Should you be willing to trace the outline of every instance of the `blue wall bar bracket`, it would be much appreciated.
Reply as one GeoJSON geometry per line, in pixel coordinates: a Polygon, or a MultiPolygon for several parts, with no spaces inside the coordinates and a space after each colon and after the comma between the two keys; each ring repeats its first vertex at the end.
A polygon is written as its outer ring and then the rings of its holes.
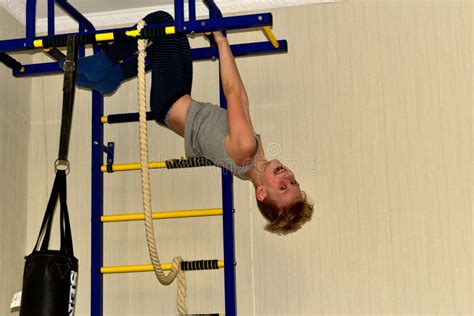
{"type": "Polygon", "coordinates": [[[106,160],[107,172],[112,172],[112,166],[114,163],[114,153],[115,143],[113,142],[108,142],[107,146],[103,146],[103,150],[105,154],[106,152],[106,160]]]}

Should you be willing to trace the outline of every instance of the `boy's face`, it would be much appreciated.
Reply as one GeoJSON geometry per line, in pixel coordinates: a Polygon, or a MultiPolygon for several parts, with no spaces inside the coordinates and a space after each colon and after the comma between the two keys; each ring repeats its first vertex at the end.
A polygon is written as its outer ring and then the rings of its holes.
{"type": "Polygon", "coordinates": [[[302,198],[302,193],[298,183],[295,178],[293,172],[276,159],[266,162],[261,179],[263,190],[257,190],[257,199],[262,200],[267,197],[274,201],[279,205],[283,206],[287,206],[302,198]]]}

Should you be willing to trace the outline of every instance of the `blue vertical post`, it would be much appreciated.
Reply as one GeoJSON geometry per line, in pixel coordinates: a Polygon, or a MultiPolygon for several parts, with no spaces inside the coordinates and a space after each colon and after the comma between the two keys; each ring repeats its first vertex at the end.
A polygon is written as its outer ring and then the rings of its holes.
{"type": "Polygon", "coordinates": [[[103,316],[103,279],[100,270],[103,265],[103,226],[101,221],[101,217],[103,213],[103,175],[100,168],[103,163],[103,125],[100,118],[103,116],[103,97],[98,91],[92,91],[92,148],[91,193],[91,285],[91,316],[103,316]]]}
{"type": "MultiPolygon", "coordinates": [[[[223,215],[223,232],[224,254],[224,270],[225,304],[225,314],[228,316],[233,316],[237,315],[236,296],[236,270],[235,251],[234,216],[233,189],[233,175],[228,171],[222,168],[221,180],[222,178],[222,193],[223,215]]],[[[204,3],[209,10],[209,18],[215,18],[222,17],[221,12],[213,0],[204,0],[204,3]]],[[[227,109],[227,104],[223,90],[219,66],[219,83],[220,103],[222,108],[227,109]]]]}
{"type": "Polygon", "coordinates": [[[196,19],[196,5],[195,0],[188,0],[189,14],[189,21],[195,21],[196,19]]]}
{"type": "Polygon", "coordinates": [[[175,9],[175,17],[176,30],[177,32],[181,32],[183,31],[184,17],[184,0],[175,0],[174,11],[175,9]]]}
{"type": "MultiPolygon", "coordinates": [[[[236,271],[234,231],[234,215],[233,192],[233,176],[229,171],[222,169],[221,177],[222,181],[222,194],[223,216],[223,232],[224,254],[224,270],[225,304],[225,314],[229,316],[233,316],[237,315],[236,296],[236,271]]],[[[213,0],[204,0],[204,3],[209,10],[209,18],[214,18],[223,17],[219,9],[213,0]]],[[[223,90],[219,67],[219,83],[220,103],[222,108],[227,109],[227,104],[223,90]]]]}
{"type": "MultiPolygon", "coordinates": [[[[225,289],[225,315],[229,316],[233,316],[237,315],[236,306],[236,269],[234,233],[234,214],[233,191],[233,175],[228,170],[222,169],[221,177],[222,181],[222,193],[223,215],[223,232],[224,254],[224,283],[225,289]]],[[[219,74],[220,105],[223,108],[227,109],[227,102],[223,91],[221,79],[219,74]]]]}
{"type": "MultiPolygon", "coordinates": [[[[225,315],[230,316],[234,316],[237,314],[236,309],[236,270],[234,232],[234,215],[233,192],[233,175],[228,170],[222,169],[221,180],[222,178],[222,193],[223,215],[223,232],[224,254],[224,268],[225,302],[225,315]]],[[[220,103],[222,108],[227,108],[227,103],[222,89],[222,85],[220,82],[220,103]]]]}
{"type": "Polygon", "coordinates": [[[33,47],[33,42],[36,35],[36,0],[27,0],[26,5],[26,46],[29,47],[33,47]]]}
{"type": "Polygon", "coordinates": [[[54,8],[55,1],[53,0],[48,0],[48,36],[54,36],[55,34],[55,6],[54,8]]]}

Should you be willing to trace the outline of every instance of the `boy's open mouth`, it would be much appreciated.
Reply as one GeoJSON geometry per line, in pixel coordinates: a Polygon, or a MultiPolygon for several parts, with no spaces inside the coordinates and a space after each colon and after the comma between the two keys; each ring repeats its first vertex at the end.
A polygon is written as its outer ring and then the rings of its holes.
{"type": "Polygon", "coordinates": [[[285,167],[281,166],[278,166],[274,169],[273,174],[276,175],[283,173],[286,170],[285,167]]]}

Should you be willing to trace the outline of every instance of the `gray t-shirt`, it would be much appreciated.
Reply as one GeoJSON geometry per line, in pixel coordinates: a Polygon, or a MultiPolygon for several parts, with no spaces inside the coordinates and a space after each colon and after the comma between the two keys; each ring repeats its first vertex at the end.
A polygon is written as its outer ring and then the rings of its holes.
{"type": "Polygon", "coordinates": [[[244,181],[248,179],[245,175],[255,164],[257,155],[250,161],[243,166],[237,165],[228,155],[224,145],[225,138],[229,133],[227,114],[226,110],[210,103],[204,103],[193,100],[187,110],[185,126],[185,152],[187,157],[205,157],[210,160],[217,166],[225,168],[244,181]]]}

